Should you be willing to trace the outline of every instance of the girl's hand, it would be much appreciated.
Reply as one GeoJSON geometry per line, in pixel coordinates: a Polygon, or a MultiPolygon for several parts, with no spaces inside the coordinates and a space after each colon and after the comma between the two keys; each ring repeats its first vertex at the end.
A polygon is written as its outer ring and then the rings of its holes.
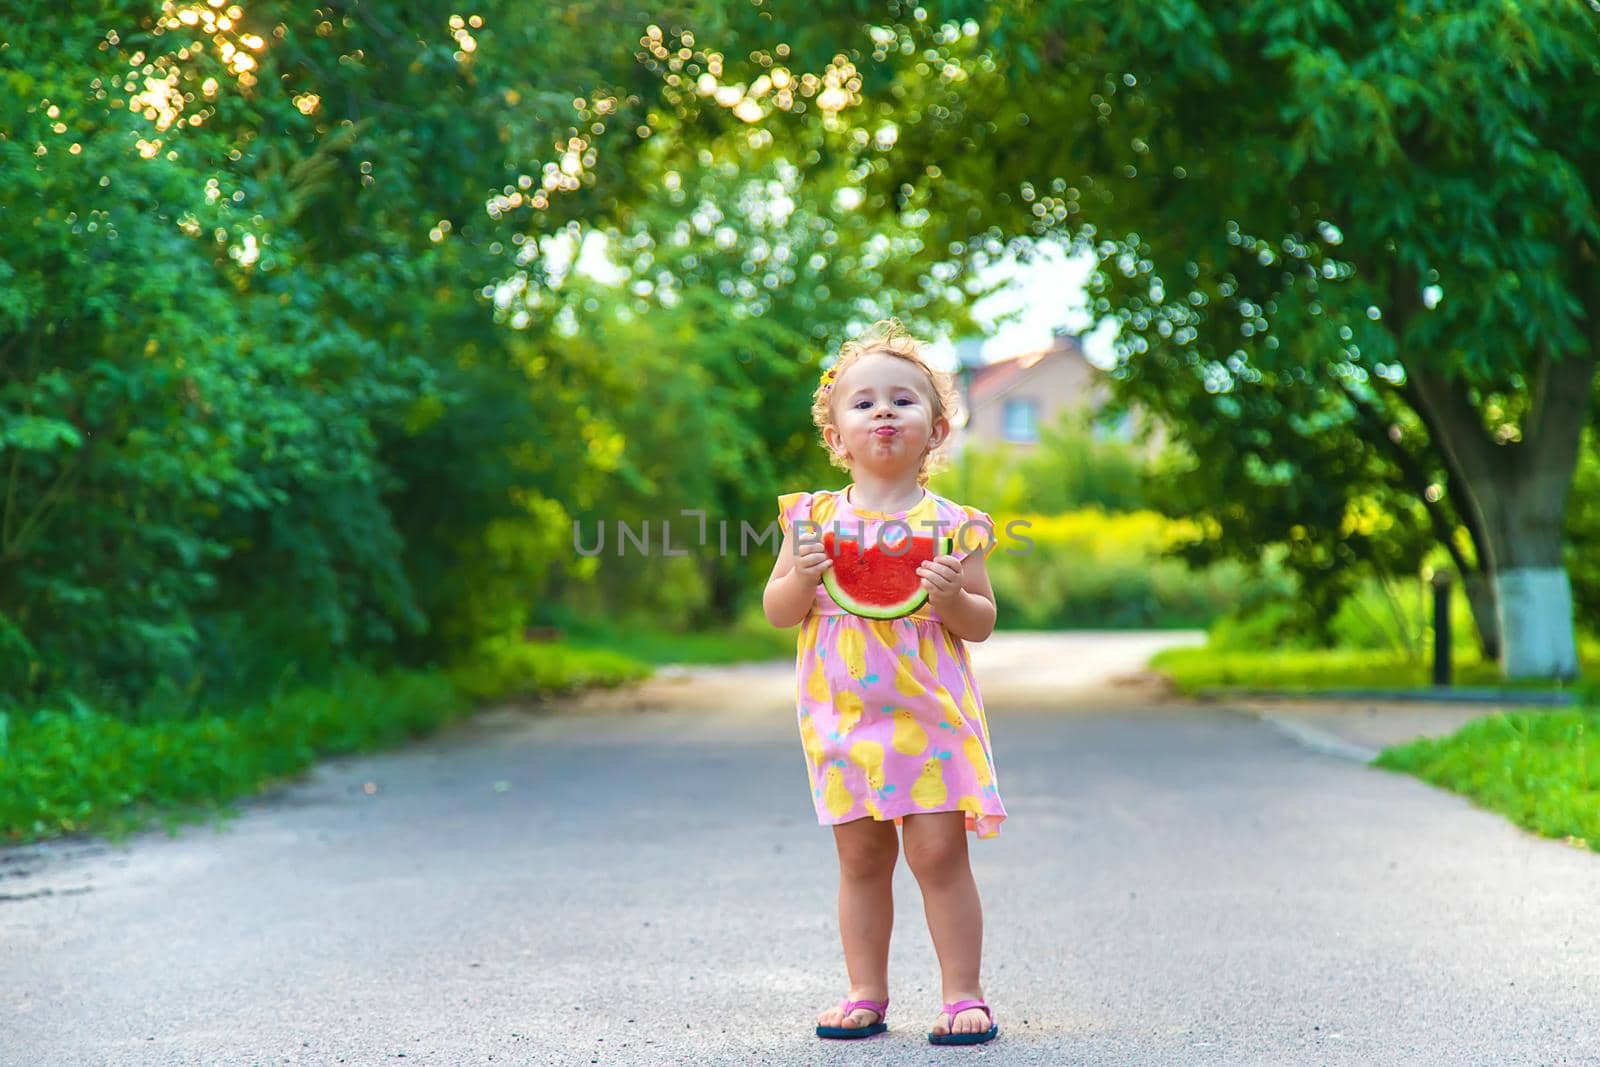
{"type": "Polygon", "coordinates": [[[919,565],[917,571],[921,579],[921,587],[928,591],[930,599],[937,607],[957,600],[963,588],[964,577],[962,563],[958,557],[949,554],[937,556],[919,565]]]}
{"type": "Polygon", "coordinates": [[[818,540],[803,540],[797,543],[794,571],[809,589],[820,583],[823,574],[832,564],[832,560],[827,554],[819,538],[818,540]]]}

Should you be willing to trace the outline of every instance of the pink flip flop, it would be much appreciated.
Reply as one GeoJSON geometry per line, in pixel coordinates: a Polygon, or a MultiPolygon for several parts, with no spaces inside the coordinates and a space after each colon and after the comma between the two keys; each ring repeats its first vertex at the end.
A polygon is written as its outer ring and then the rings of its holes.
{"type": "Polygon", "coordinates": [[[854,1027],[817,1025],[816,1030],[817,1037],[833,1039],[852,1039],[863,1038],[886,1032],[887,1028],[885,1017],[889,1001],[886,997],[881,1003],[865,999],[841,1001],[841,1010],[846,1018],[857,1009],[871,1010],[877,1014],[877,1019],[870,1024],[854,1027]]]}
{"type": "Polygon", "coordinates": [[[950,1024],[953,1028],[954,1018],[963,1011],[975,1008],[980,1009],[988,1015],[991,1023],[989,1030],[980,1032],[936,1034],[930,1031],[928,1036],[930,1044],[939,1045],[967,1045],[985,1043],[998,1036],[999,1028],[994,1022],[993,1012],[982,999],[968,999],[952,1003],[944,1004],[942,1010],[948,1016],[950,1024]]]}

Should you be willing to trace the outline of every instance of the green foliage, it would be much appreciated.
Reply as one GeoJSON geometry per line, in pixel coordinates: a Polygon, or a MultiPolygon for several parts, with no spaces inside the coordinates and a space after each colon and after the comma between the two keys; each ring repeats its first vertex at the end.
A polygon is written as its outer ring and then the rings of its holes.
{"type": "MultiPolygon", "coordinates": [[[[1262,559],[1263,580],[1253,584],[1229,612],[1215,621],[1208,632],[1208,647],[1218,650],[1257,651],[1268,649],[1305,650],[1324,648],[1348,650],[1367,649],[1393,654],[1406,661],[1419,662],[1433,653],[1433,602],[1431,589],[1419,576],[1397,579],[1384,575],[1356,576],[1351,594],[1342,599],[1332,617],[1317,626],[1307,622],[1304,610],[1296,605],[1298,587],[1293,573],[1282,566],[1279,551],[1269,551],[1262,559]]],[[[1459,588],[1453,588],[1450,603],[1451,624],[1456,645],[1463,650],[1476,647],[1470,636],[1472,621],[1469,606],[1459,588]]]]}
{"type": "MultiPolygon", "coordinates": [[[[591,544],[598,523],[612,536],[604,553],[584,563],[585,590],[561,587],[603,618],[631,610],[655,611],[664,626],[719,626],[770,572],[771,553],[740,551],[740,522],[766,526],[777,494],[832,478],[808,413],[820,361],[854,319],[896,314],[924,326],[964,316],[953,295],[896,288],[913,280],[906,262],[883,253],[913,239],[898,220],[837,213],[799,190],[834,180],[822,167],[803,175],[774,151],[738,144],[721,146],[739,165],[707,165],[692,143],[661,141],[637,160],[639,195],[604,229],[620,281],[613,286],[570,275],[536,296],[541,315],[521,331],[539,353],[540,384],[577,432],[566,440],[547,441],[546,492],[561,495],[591,544]],[[652,554],[617,556],[614,532],[619,521],[636,532],[650,524],[652,554]],[[685,580],[684,563],[661,555],[661,524],[671,521],[675,549],[687,549],[699,576],[697,591],[685,580]],[[728,550],[723,550],[721,523],[727,523],[728,550]]],[[[819,136],[813,130],[782,150],[790,160],[819,136]]]]}
{"type": "Polygon", "coordinates": [[[1563,551],[1572,586],[1575,614],[1581,626],[1600,632],[1600,441],[1592,424],[1586,429],[1573,484],[1568,500],[1563,551]]]}
{"type": "Polygon", "coordinates": [[[1499,713],[1469,722],[1449,737],[1421,739],[1385,750],[1373,762],[1375,766],[1408,773],[1467,797],[1480,806],[1504,814],[1516,824],[1537,833],[1600,852],[1600,711],[1581,709],[1499,713]]]}
{"type": "Polygon", "coordinates": [[[734,624],[716,628],[675,631],[663,630],[642,613],[620,621],[597,619],[577,620],[564,630],[568,642],[576,646],[613,649],[650,664],[723,664],[753,661],[792,659],[796,651],[797,628],[773,629],[757,606],[743,613],[734,624]]]}
{"type": "MultiPolygon", "coordinates": [[[[1168,675],[1179,692],[1192,695],[1202,690],[1236,687],[1316,693],[1320,691],[1355,688],[1432,689],[1431,642],[1422,658],[1397,647],[1381,647],[1369,634],[1364,643],[1353,647],[1326,647],[1273,641],[1271,620],[1255,631],[1250,620],[1240,627],[1231,620],[1213,627],[1204,646],[1163,650],[1152,657],[1149,666],[1168,675]],[[1254,631],[1270,635],[1266,641],[1252,642],[1254,631]]],[[[1496,661],[1484,661],[1475,644],[1458,643],[1452,651],[1452,685],[1514,689],[1547,690],[1558,688],[1541,679],[1503,679],[1496,661]]],[[[1600,635],[1579,634],[1580,691],[1591,705],[1600,691],[1600,635]]],[[[1267,617],[1285,617],[1271,611],[1267,617]]]]}
{"type": "Polygon", "coordinates": [[[159,817],[169,822],[226,811],[227,804],[299,775],[321,757],[379,750],[429,734],[471,712],[475,701],[536,699],[585,685],[615,685],[647,676],[649,667],[621,653],[508,640],[483,642],[474,657],[447,671],[372,671],[344,664],[317,684],[284,687],[263,701],[232,709],[215,709],[191,715],[151,714],[136,722],[76,704],[67,709],[0,712],[0,840],[26,841],[78,832],[128,833],[159,817]]]}
{"type": "Polygon", "coordinates": [[[1037,446],[1023,451],[1007,445],[970,444],[947,470],[934,477],[930,487],[961,500],[983,501],[1002,534],[1001,545],[989,558],[990,576],[1002,607],[998,624],[1002,629],[1204,626],[1234,614],[1251,615],[1250,605],[1281,596],[1294,580],[1271,562],[1281,554],[1268,551],[1254,578],[1238,561],[1222,560],[1208,566],[1190,566],[1180,559],[1181,546],[1196,537],[1195,525],[1163,517],[1143,507],[1153,463],[1127,442],[1102,438],[1090,412],[1065,412],[1055,426],[1046,427],[1037,446]]]}
{"type": "Polygon", "coordinates": [[[1094,506],[1110,512],[1142,510],[1149,505],[1145,462],[1131,444],[1100,438],[1092,413],[1066,410],[1056,424],[1043,427],[1037,444],[1024,452],[1005,444],[984,445],[976,442],[966,448],[949,469],[934,478],[935,487],[962,500],[984,501],[984,509],[993,512],[1054,514],[1094,506]]]}
{"type": "MultiPolygon", "coordinates": [[[[1209,520],[1187,555],[1194,563],[1251,558],[1266,543],[1286,546],[1308,616],[1326,619],[1362,570],[1411,574],[1434,543],[1454,550],[1459,568],[1486,572],[1491,558],[1547,567],[1551,531],[1521,532],[1550,520],[1553,491],[1570,480],[1571,438],[1583,417],[1568,385],[1593,379],[1597,288],[1591,282],[1600,240],[1600,97],[1573,88],[1593,76],[1600,26],[1586,4],[1420,3],[1351,9],[1334,3],[1057,1],[1031,4],[890,5],[867,25],[854,3],[811,5],[803,12],[696,13],[758,50],[764,40],[795,41],[797,58],[821,39],[871,38],[847,57],[861,69],[860,97],[824,122],[833,149],[850,160],[863,203],[916,215],[928,274],[950,278],[1007,250],[1046,240],[1095,254],[1091,313],[1117,323],[1116,402],[1155,413],[1183,446],[1151,502],[1167,514],[1209,520]],[[1390,516],[1391,528],[1370,528],[1368,513],[1390,516]]],[[[806,121],[777,111],[762,126],[784,132],[806,121]]],[[[728,138],[747,135],[730,119],[728,138]]]]}
{"type": "MultiPolygon", "coordinates": [[[[1431,688],[1431,665],[1395,650],[1260,647],[1256,649],[1227,651],[1208,647],[1163,650],[1150,659],[1149,668],[1168,674],[1178,692],[1191,695],[1203,690],[1237,687],[1313,694],[1324,690],[1357,688],[1422,689],[1431,688]]],[[[1476,649],[1462,646],[1453,660],[1453,683],[1460,685],[1492,685],[1500,689],[1515,684],[1501,680],[1496,662],[1483,662],[1476,649]]],[[[1540,688],[1542,683],[1532,683],[1527,688],[1540,688]]]]}
{"type": "MultiPolygon", "coordinates": [[[[38,653],[14,699],[73,690],[97,705],[131,705],[151,694],[219,695],[263,684],[285,660],[315,674],[339,657],[424,625],[399,562],[403,554],[383,496],[393,483],[378,454],[384,426],[429,388],[427,360],[402,349],[407,327],[421,321],[406,293],[428,282],[438,259],[417,227],[351,229],[377,196],[349,198],[373,124],[320,123],[293,106],[301,42],[325,48],[308,23],[290,24],[261,55],[256,93],[209,48],[188,49],[145,5],[39,21],[25,40],[10,42],[1,145],[11,210],[0,215],[0,243],[11,296],[0,322],[1,502],[0,605],[38,653]],[[128,104],[130,91],[144,91],[141,64],[191,94],[179,122],[149,121],[128,104]],[[263,640],[277,649],[268,674],[251,671],[263,640]],[[77,45],[104,37],[98,52],[77,45]]],[[[404,204],[398,167],[390,166],[380,212],[404,204]]]]}
{"type": "Polygon", "coordinates": [[[1151,658],[1148,668],[1168,675],[1177,691],[1190,696],[1203,690],[1231,687],[1313,692],[1320,689],[1362,687],[1418,687],[1428,684],[1427,666],[1396,652],[1376,653],[1370,650],[1285,648],[1273,645],[1222,648],[1209,645],[1198,647],[1164,649],[1151,658]]]}
{"type": "MultiPolygon", "coordinates": [[[[107,709],[257,693],[287,677],[316,678],[349,657],[424,661],[461,652],[481,636],[518,627],[561,568],[570,514],[607,475],[607,459],[587,431],[617,414],[639,377],[623,360],[553,390],[547,364],[577,355],[543,317],[526,335],[494,316],[483,287],[498,276],[530,277],[518,250],[528,233],[561,225],[557,211],[512,220],[485,199],[539,164],[572,117],[574,96],[604,77],[573,59],[572,36],[582,33],[610,74],[633,67],[634,28],[606,48],[597,31],[552,13],[485,9],[484,48],[465,51],[447,5],[328,12],[264,2],[229,27],[187,28],[141,4],[41,19],[7,48],[0,113],[0,463],[0,698],[47,703],[68,693],[107,709]],[[575,91],[558,91],[546,76],[557,56],[575,91]],[[222,43],[255,65],[223,62],[222,43]]],[[[737,432],[721,446],[723,480],[753,452],[737,432]]],[[[665,440],[642,440],[643,455],[673,455],[665,440]]],[[[597,173],[627,160],[609,152],[597,173]]],[[[645,349],[642,325],[626,345],[645,349]]],[[[640,426],[652,414],[636,395],[640,426]]]]}
{"type": "Polygon", "coordinates": [[[461,691],[477,699],[529,699],[590,686],[613,686],[648,676],[650,668],[631,656],[613,650],[573,647],[558,643],[543,644],[525,641],[520,635],[508,635],[482,640],[463,661],[451,669],[451,678],[461,691]]]}
{"type": "MultiPolygon", "coordinates": [[[[1456,533],[1458,491],[1399,387],[1400,352],[1470,372],[1491,431],[1528,416],[1532,350],[1573,351],[1586,306],[1569,267],[1593,241],[1594,99],[1554,88],[1587,67],[1594,31],[1571,11],[1411,8],[1346,20],[1333,5],[1110,4],[955,4],[925,19],[850,2],[793,12],[693,3],[672,20],[701,34],[688,62],[640,41],[653,12],[594,19],[592,4],[490,5],[459,26],[449,5],[251,5],[233,27],[190,29],[143,3],[56,12],[7,42],[0,79],[0,700],[19,707],[87,705],[138,724],[315,683],[347,664],[474,662],[495,684],[583,675],[497,635],[581,615],[621,642],[629,632],[663,632],[662,656],[697,628],[721,633],[771,568],[767,553],[717,552],[717,523],[768,525],[775,494],[831,479],[805,408],[820,358],[863,321],[896,313],[925,334],[961,329],[985,258],[1036,239],[1072,240],[1102,257],[1098,311],[1123,323],[1125,399],[1142,397],[1181,433],[1155,477],[1142,477],[1128,452],[1064,423],[1022,464],[977,456],[950,491],[997,514],[1148,508],[1204,520],[1176,550],[1197,569],[1279,545],[1302,590],[1279,633],[1360,633],[1337,609],[1363,573],[1413,574],[1431,543],[1456,533]],[[672,524],[688,556],[576,556],[572,523],[672,524]],[[560,248],[596,237],[620,280],[602,283],[562,266],[560,248]],[[698,90],[714,50],[725,83],[749,88],[761,122],[698,90]],[[771,78],[780,65],[797,78],[831,73],[849,107],[824,109],[814,86],[784,94],[771,78]],[[1446,294],[1432,311],[1406,305],[1430,281],[1446,294]],[[225,61],[224,40],[255,66],[225,61]]],[[[995,564],[1020,624],[1198,622],[1274,581],[1183,575],[1131,526],[1120,549],[1086,532],[1054,539],[1031,564],[995,564]]],[[[1580,499],[1572,520],[1575,598],[1592,614],[1589,520],[1580,499]]]]}
{"type": "Polygon", "coordinates": [[[45,709],[29,713],[0,713],[0,837],[19,842],[80,831],[125,832],[145,824],[153,814],[204,811],[301,772],[320,756],[374,750],[429,731],[459,715],[468,706],[444,676],[401,671],[381,676],[346,668],[318,687],[287,690],[264,704],[236,714],[211,713],[138,724],[80,706],[70,710],[45,709]]]}
{"type": "Polygon", "coordinates": [[[1149,512],[1109,514],[1096,507],[1054,516],[992,512],[1000,542],[988,558],[988,568],[1000,610],[1001,628],[1166,628],[1203,626],[1233,607],[1252,585],[1240,565],[1230,562],[1200,573],[1165,555],[1168,545],[1185,534],[1185,526],[1149,512]]]}
{"type": "MultiPolygon", "coordinates": [[[[1362,580],[1353,594],[1344,598],[1328,629],[1335,647],[1393,651],[1417,661],[1431,655],[1433,636],[1433,596],[1431,588],[1416,575],[1396,580],[1382,574],[1362,580]]],[[[1469,643],[1471,616],[1464,596],[1453,588],[1450,603],[1451,633],[1463,639],[1457,643],[1469,643]]]]}
{"type": "MultiPolygon", "coordinates": [[[[322,678],[344,661],[442,663],[567,602],[604,617],[648,607],[669,627],[727,619],[770,564],[757,554],[581,560],[569,549],[572,520],[658,524],[699,508],[710,522],[768,521],[772,496],[825,469],[804,410],[819,358],[855,318],[897,313],[926,328],[963,318],[959,291],[920,285],[915,220],[834,209],[831,192],[854,184],[827,153],[829,134],[811,127],[785,146],[665,137],[661,73],[637,61],[639,27],[626,19],[587,20],[581,6],[489,5],[467,24],[446,4],[316,10],[266,1],[223,28],[205,8],[194,26],[144,5],[116,4],[45,20],[7,46],[0,98],[0,546],[0,698],[26,706],[74,699],[137,719],[322,678]],[[603,236],[623,281],[604,285],[557,265],[557,244],[603,236]]],[[[673,115],[686,119],[705,102],[686,97],[673,115]]]]}

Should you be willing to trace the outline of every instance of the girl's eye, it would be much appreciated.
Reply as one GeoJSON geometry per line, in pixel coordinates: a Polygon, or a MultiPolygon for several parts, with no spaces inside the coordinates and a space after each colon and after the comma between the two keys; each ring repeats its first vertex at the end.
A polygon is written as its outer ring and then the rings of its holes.
{"type": "Polygon", "coordinates": [[[900,397],[897,402],[907,404],[911,404],[915,402],[913,398],[907,397],[900,397]]]}

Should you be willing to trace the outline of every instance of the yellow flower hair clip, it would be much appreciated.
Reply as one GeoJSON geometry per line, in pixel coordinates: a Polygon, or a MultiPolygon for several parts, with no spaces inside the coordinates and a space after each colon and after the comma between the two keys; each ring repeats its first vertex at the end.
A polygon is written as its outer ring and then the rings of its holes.
{"type": "Polygon", "coordinates": [[[836,377],[837,366],[836,365],[825,368],[822,372],[820,379],[820,395],[825,396],[829,393],[836,377]]]}

